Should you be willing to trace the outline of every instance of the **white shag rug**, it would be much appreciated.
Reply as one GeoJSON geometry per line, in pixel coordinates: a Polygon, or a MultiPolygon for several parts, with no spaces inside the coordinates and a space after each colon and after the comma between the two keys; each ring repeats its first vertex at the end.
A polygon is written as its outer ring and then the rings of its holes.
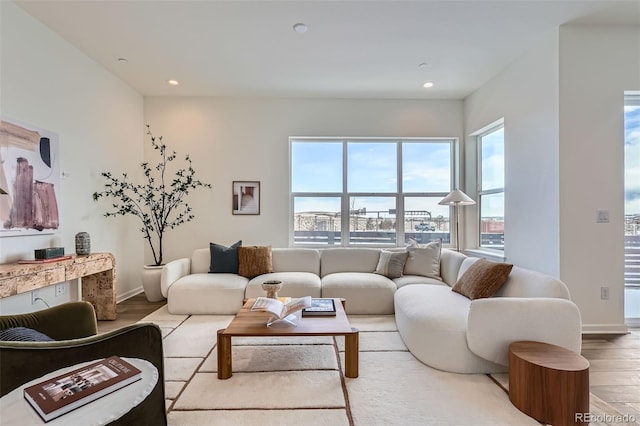
{"type": "Polygon", "coordinates": [[[170,315],[165,306],[140,321],[157,323],[164,331],[165,385],[169,425],[281,426],[290,425],[364,426],[495,425],[540,425],[537,421],[523,414],[511,404],[505,391],[486,375],[466,375],[443,372],[424,365],[408,352],[398,333],[393,316],[349,316],[352,326],[360,330],[360,356],[359,377],[354,379],[344,377],[344,338],[317,337],[299,338],[232,338],[233,376],[227,380],[217,380],[216,331],[231,322],[232,316],[186,315],[170,315]]]}

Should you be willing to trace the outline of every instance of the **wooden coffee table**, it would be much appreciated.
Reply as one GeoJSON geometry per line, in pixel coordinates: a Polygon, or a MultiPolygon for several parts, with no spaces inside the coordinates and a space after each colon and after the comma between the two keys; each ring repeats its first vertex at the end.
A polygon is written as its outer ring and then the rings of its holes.
{"type": "Polygon", "coordinates": [[[351,327],[343,306],[344,301],[340,299],[334,299],[336,310],[336,316],[312,317],[302,317],[301,312],[297,312],[298,322],[297,326],[281,327],[267,327],[267,322],[271,315],[265,312],[250,311],[256,299],[248,299],[240,311],[226,329],[218,330],[217,335],[218,379],[229,379],[232,375],[232,337],[319,336],[345,336],[345,377],[358,378],[359,358],[359,331],[351,327]]]}

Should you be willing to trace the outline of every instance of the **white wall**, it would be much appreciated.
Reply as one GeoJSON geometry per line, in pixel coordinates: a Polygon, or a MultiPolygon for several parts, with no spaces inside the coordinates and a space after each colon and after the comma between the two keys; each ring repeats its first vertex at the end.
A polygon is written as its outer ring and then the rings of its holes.
{"type": "MultiPolygon", "coordinates": [[[[288,137],[293,136],[436,136],[462,137],[462,101],[347,100],[295,99],[202,98],[145,97],[145,119],[157,136],[164,135],[164,141],[182,157],[189,152],[200,179],[213,184],[214,189],[195,191],[189,199],[197,219],[167,233],[166,260],[189,256],[194,249],[208,247],[209,241],[227,245],[241,239],[245,245],[271,244],[275,247],[288,247],[289,205],[289,152],[288,137]],[[261,214],[257,216],[233,216],[231,202],[232,180],[261,180],[261,214]]],[[[149,161],[155,160],[147,140],[145,155],[149,161]]]]}
{"type": "MultiPolygon", "coordinates": [[[[91,194],[101,188],[99,177],[100,171],[135,170],[143,155],[142,142],[144,129],[142,96],[12,3],[0,1],[1,27],[1,47],[0,112],[4,117],[35,125],[59,134],[61,170],[69,176],[62,180],[60,210],[62,227],[60,237],[66,253],[75,252],[74,236],[77,232],[86,231],[90,234],[92,252],[114,252],[117,264],[117,292],[119,296],[135,293],[140,287],[140,273],[143,260],[143,240],[131,221],[104,218],[102,206],[92,201],[91,194]]],[[[32,257],[34,248],[50,247],[53,235],[0,238],[0,264],[26,257],[32,257]]],[[[0,304],[3,313],[41,309],[44,305],[31,306],[30,294],[3,299],[0,304]]],[[[70,299],[70,294],[54,298],[52,289],[43,290],[42,296],[51,306],[70,299]]]]}
{"type": "MultiPolygon", "coordinates": [[[[504,117],[505,127],[505,261],[559,277],[558,166],[558,31],[554,30],[535,42],[525,54],[465,100],[465,134],[468,135],[504,117]]],[[[476,139],[468,136],[465,144],[466,156],[466,187],[470,194],[475,194],[476,182],[476,139]]],[[[476,235],[478,225],[475,221],[477,208],[467,208],[467,235],[476,235]]],[[[473,241],[477,244],[477,236],[473,241]]]]}
{"type": "Polygon", "coordinates": [[[624,208],[623,94],[625,90],[640,90],[640,27],[593,27],[563,26],[560,30],[560,219],[561,238],[560,255],[561,279],[566,282],[582,313],[583,322],[590,325],[589,329],[595,331],[624,329],[624,312],[623,308],[624,278],[623,230],[624,208]],[[596,210],[609,210],[610,223],[596,224],[596,210]],[[600,286],[610,286],[610,300],[600,300],[600,286]]]}
{"type": "MultiPolygon", "coordinates": [[[[624,290],[623,219],[624,215],[623,91],[640,89],[640,27],[563,26],[536,43],[528,52],[465,101],[465,133],[469,134],[501,117],[505,117],[506,161],[505,227],[506,261],[541,271],[558,277],[566,283],[582,314],[583,330],[587,332],[621,332],[625,331],[623,298],[624,290]],[[609,210],[610,224],[596,224],[597,210],[609,210]],[[610,300],[600,300],[600,286],[610,287],[610,300]]],[[[475,187],[475,142],[470,138],[466,142],[467,188],[475,187]]]]}

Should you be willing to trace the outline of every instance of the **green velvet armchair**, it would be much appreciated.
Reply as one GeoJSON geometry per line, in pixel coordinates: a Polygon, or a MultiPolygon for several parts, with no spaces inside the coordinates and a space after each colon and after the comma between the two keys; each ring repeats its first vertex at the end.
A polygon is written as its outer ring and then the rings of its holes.
{"type": "Polygon", "coordinates": [[[28,314],[0,316],[0,329],[23,327],[34,329],[56,340],[55,341],[39,342],[22,342],[0,341],[0,397],[26,383],[58,369],[84,362],[114,355],[126,357],[145,359],[157,368],[159,375],[158,382],[153,390],[144,401],[110,425],[167,425],[165,403],[162,337],[159,327],[153,324],[135,324],[98,335],[96,318],[93,306],[86,302],[72,302],[28,314]]]}

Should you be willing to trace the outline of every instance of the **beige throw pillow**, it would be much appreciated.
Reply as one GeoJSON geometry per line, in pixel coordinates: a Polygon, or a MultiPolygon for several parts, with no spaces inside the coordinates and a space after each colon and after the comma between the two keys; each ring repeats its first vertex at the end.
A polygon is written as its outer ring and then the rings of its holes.
{"type": "Polygon", "coordinates": [[[472,300],[482,298],[487,298],[491,296],[503,286],[507,281],[513,266],[514,265],[494,262],[486,259],[479,259],[470,266],[460,278],[451,291],[456,292],[465,296],[472,300]]]}
{"type": "Polygon", "coordinates": [[[259,275],[269,273],[273,271],[272,264],[272,246],[239,246],[238,251],[239,275],[249,278],[253,278],[259,275]]]}
{"type": "Polygon", "coordinates": [[[381,250],[378,264],[374,272],[385,276],[389,278],[398,278],[402,276],[406,260],[408,256],[408,252],[392,252],[384,250],[381,250]]]}
{"type": "Polygon", "coordinates": [[[441,240],[434,241],[424,245],[419,245],[412,239],[411,245],[406,248],[409,255],[405,264],[404,271],[404,275],[418,275],[442,280],[440,274],[441,240]]]}

